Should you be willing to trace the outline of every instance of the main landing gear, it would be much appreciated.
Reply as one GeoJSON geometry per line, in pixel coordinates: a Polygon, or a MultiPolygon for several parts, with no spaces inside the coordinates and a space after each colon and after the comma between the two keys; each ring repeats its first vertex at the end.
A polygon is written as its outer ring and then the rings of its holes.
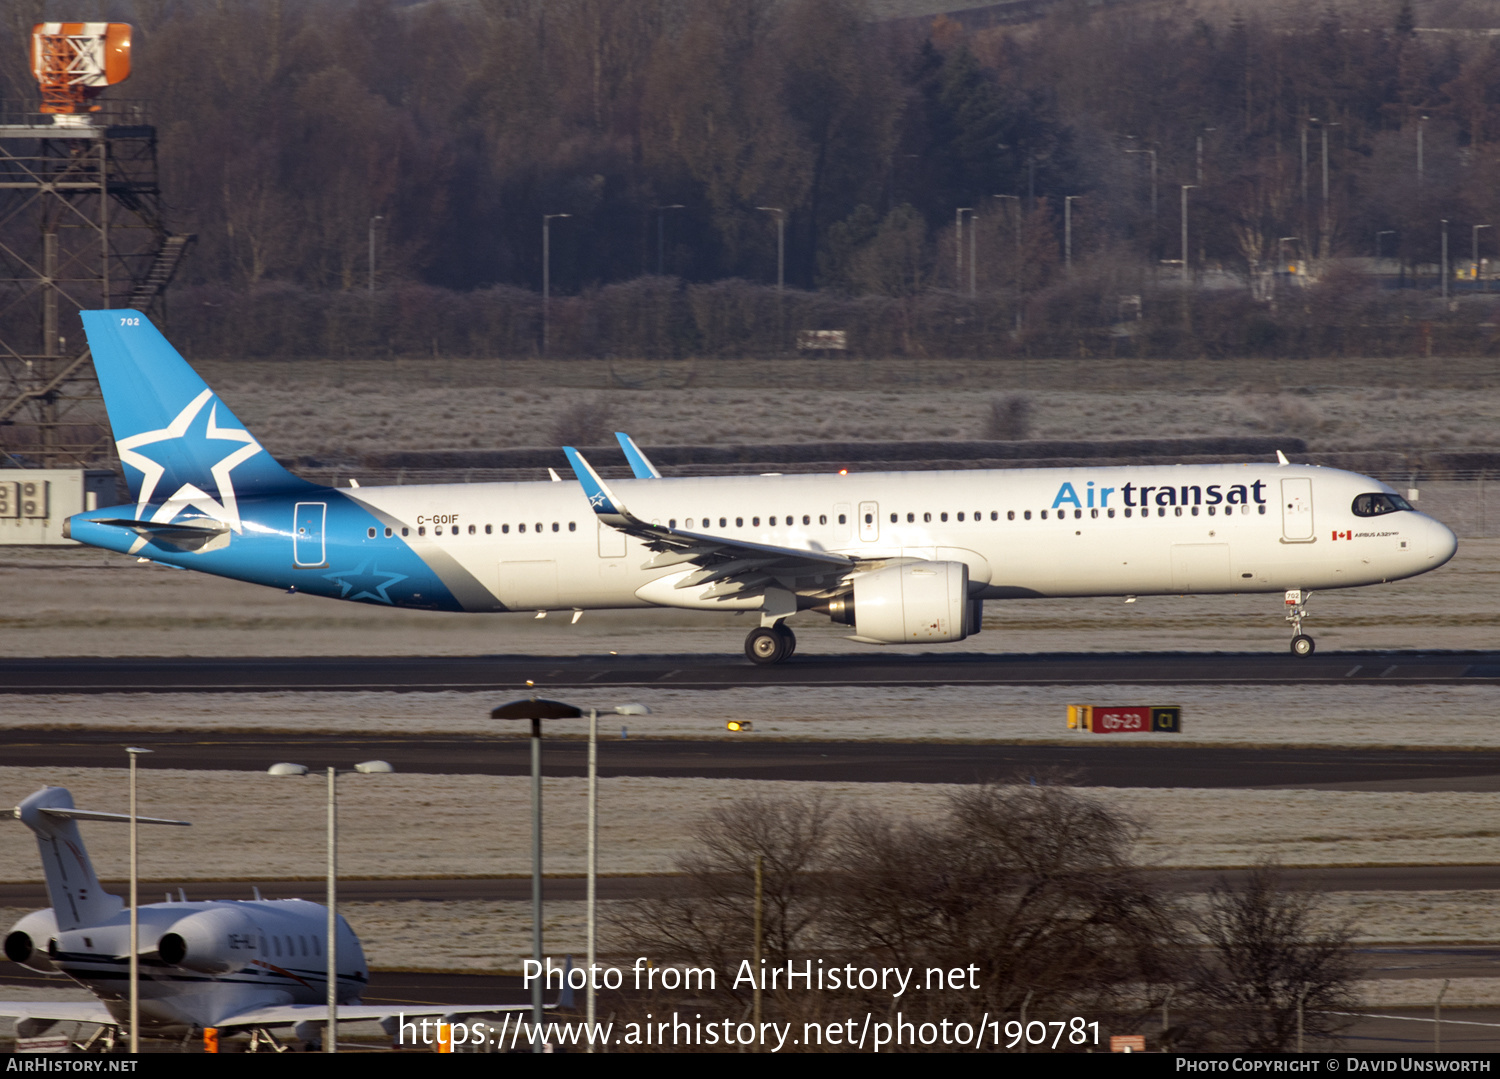
{"type": "Polygon", "coordinates": [[[769,627],[758,627],[750,631],[745,641],[745,653],[752,663],[759,665],[772,665],[784,661],[794,653],[796,646],[796,639],[792,630],[783,623],[779,622],[769,627]]]}
{"type": "Polygon", "coordinates": [[[1306,613],[1306,606],[1311,594],[1309,590],[1286,590],[1285,603],[1287,608],[1286,619],[1292,626],[1294,635],[1291,640],[1290,649],[1295,656],[1309,656],[1316,650],[1313,638],[1302,633],[1302,622],[1306,613]]]}

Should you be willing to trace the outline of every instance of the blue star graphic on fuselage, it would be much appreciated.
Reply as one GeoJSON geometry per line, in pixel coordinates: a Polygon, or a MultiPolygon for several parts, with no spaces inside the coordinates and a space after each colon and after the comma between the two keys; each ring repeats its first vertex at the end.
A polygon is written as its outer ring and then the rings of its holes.
{"type": "Polygon", "coordinates": [[[371,561],[367,560],[355,568],[322,574],[323,578],[337,583],[341,588],[340,599],[363,600],[394,605],[386,590],[395,583],[407,579],[407,575],[378,570],[378,564],[371,569],[371,561]]]}

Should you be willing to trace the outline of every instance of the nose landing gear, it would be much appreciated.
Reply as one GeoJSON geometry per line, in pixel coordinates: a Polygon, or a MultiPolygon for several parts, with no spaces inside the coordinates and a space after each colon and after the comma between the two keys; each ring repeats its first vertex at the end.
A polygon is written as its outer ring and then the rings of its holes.
{"type": "Polygon", "coordinates": [[[796,644],[795,633],[783,623],[779,622],[772,626],[754,628],[747,636],[745,644],[745,653],[752,663],[759,665],[771,665],[779,663],[787,659],[795,652],[796,644]]]}
{"type": "Polygon", "coordinates": [[[1310,591],[1292,589],[1285,592],[1285,603],[1287,608],[1286,619],[1292,626],[1294,635],[1291,640],[1290,649],[1293,655],[1305,657],[1315,653],[1315,643],[1313,638],[1302,633],[1302,622],[1306,614],[1306,606],[1311,594],[1310,591]]]}

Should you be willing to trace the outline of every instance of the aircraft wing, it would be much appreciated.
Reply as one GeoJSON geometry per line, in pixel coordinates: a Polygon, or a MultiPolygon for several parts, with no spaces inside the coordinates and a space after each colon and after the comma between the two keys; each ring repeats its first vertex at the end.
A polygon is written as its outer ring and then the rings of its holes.
{"type": "Polygon", "coordinates": [[[85,1002],[0,1002],[0,1017],[18,1020],[39,1020],[45,1022],[80,1022],[104,1025],[114,1025],[118,1022],[103,1004],[97,1001],[85,1002]]]}
{"type": "Polygon", "coordinates": [[[684,564],[698,567],[673,585],[678,589],[706,587],[700,598],[707,599],[749,596],[773,586],[803,595],[832,596],[844,590],[848,573],[869,568],[876,563],[832,552],[813,549],[786,547],[682,530],[646,522],[630,512],[575,447],[563,447],[594,512],[606,524],[638,539],[656,555],[642,568],[661,568],[684,564]]]}

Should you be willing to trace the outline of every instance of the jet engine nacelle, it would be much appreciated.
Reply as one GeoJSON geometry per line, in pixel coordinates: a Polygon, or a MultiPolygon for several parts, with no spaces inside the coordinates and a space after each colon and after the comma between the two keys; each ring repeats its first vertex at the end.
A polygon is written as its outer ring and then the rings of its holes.
{"type": "Polygon", "coordinates": [[[257,946],[259,933],[256,924],[242,911],[226,905],[190,914],[173,923],[158,940],[158,954],[164,963],[205,974],[220,974],[239,969],[258,956],[257,946]]]}
{"type": "Polygon", "coordinates": [[[836,621],[854,626],[857,638],[874,643],[936,643],[963,640],[970,633],[971,607],[968,595],[968,568],[965,563],[923,561],[890,566],[855,578],[853,596],[828,604],[829,615],[836,621]]]}
{"type": "Polygon", "coordinates": [[[53,910],[49,908],[26,915],[11,928],[4,941],[4,954],[7,959],[33,970],[46,973],[56,973],[58,969],[49,957],[48,942],[59,934],[53,910]]]}

